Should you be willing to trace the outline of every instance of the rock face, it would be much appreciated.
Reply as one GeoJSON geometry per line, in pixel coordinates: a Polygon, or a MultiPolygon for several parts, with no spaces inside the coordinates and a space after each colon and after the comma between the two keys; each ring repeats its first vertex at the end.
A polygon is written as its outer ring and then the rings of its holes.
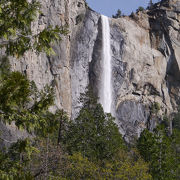
{"type": "MultiPolygon", "coordinates": [[[[11,64],[12,70],[17,70],[27,75],[29,79],[34,81],[39,89],[43,89],[43,87],[47,84],[54,87],[56,91],[55,102],[55,106],[51,109],[54,110],[58,108],[63,109],[71,116],[71,101],[72,97],[71,84],[71,65],[70,67],[71,59],[71,45],[73,48],[78,30],[82,25],[83,18],[86,12],[86,5],[84,1],[85,0],[39,0],[42,6],[42,12],[39,16],[36,22],[32,23],[32,29],[34,32],[41,31],[45,27],[49,25],[56,26],[54,25],[63,26],[68,26],[69,33],[66,37],[62,37],[62,40],[53,47],[57,55],[49,58],[44,54],[37,55],[33,52],[27,52],[23,58],[18,60],[11,58],[11,64]]],[[[16,127],[7,126],[7,130],[3,124],[0,127],[0,133],[2,138],[6,137],[7,142],[3,142],[7,145],[14,142],[19,138],[25,136],[24,134],[16,129],[16,127]]]]}
{"type": "Polygon", "coordinates": [[[81,103],[79,99],[81,93],[85,93],[87,87],[89,83],[89,79],[90,65],[91,62],[93,57],[93,53],[95,46],[99,44],[97,43],[98,44],[95,43],[97,38],[98,32],[98,22],[100,15],[94,12],[87,10],[87,11],[84,18],[84,22],[81,29],[80,28],[72,45],[71,54],[71,79],[72,99],[72,119],[76,117],[81,107],[81,103]]]}
{"type": "MultiPolygon", "coordinates": [[[[124,17],[116,19],[111,19],[111,43],[113,67],[113,78],[114,110],[113,115],[115,116],[121,132],[127,141],[130,141],[139,136],[143,129],[148,127],[148,128],[153,129],[158,121],[163,118],[163,114],[169,114],[176,109],[179,104],[179,86],[180,88],[179,79],[180,45],[179,41],[180,33],[179,34],[180,16],[180,1],[162,1],[154,5],[150,10],[143,12],[139,12],[136,14],[129,17],[124,17]],[[154,104],[158,105],[161,108],[157,115],[159,118],[154,118],[153,110],[154,104]]],[[[95,58],[93,74],[95,74],[92,82],[95,83],[94,87],[97,87],[99,72],[100,68],[98,62],[99,58],[95,58]]],[[[99,48],[98,47],[93,57],[100,57],[99,48]]],[[[99,35],[99,39],[97,43],[102,40],[100,40],[101,35],[99,35]]]]}
{"type": "MultiPolygon", "coordinates": [[[[129,17],[123,17],[116,19],[110,19],[111,33],[112,66],[113,102],[113,110],[112,114],[116,117],[116,121],[122,133],[127,141],[131,141],[138,136],[144,128],[148,128],[152,129],[156,124],[157,119],[153,118],[152,106],[155,104],[161,106],[158,115],[160,119],[165,113],[168,115],[175,110],[180,103],[180,5],[180,0],[163,0],[159,3],[156,3],[152,8],[146,11],[133,14],[129,17]]],[[[63,108],[74,119],[77,115],[82,105],[79,100],[80,94],[85,92],[86,88],[89,83],[93,86],[94,91],[98,96],[101,70],[102,30],[101,16],[87,7],[84,0],[48,0],[41,2],[43,13],[32,26],[34,31],[39,31],[49,24],[54,25],[69,25],[69,32],[68,36],[62,38],[61,42],[54,46],[56,56],[49,58],[43,54],[37,55],[32,52],[27,52],[23,59],[20,60],[12,59],[12,70],[18,70],[26,74],[30,80],[34,80],[40,90],[47,84],[52,85],[56,88],[56,108],[63,108]]]]}

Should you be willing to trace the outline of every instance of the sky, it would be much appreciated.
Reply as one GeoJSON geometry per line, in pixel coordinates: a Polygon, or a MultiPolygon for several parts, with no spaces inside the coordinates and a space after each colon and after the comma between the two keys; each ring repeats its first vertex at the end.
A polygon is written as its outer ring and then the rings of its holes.
{"type": "MultiPolygon", "coordinates": [[[[140,6],[147,7],[149,0],[86,0],[89,6],[94,10],[104,15],[111,17],[111,16],[116,14],[118,8],[119,9],[122,11],[122,14],[129,15],[130,15],[133,10],[135,12],[138,7],[140,6]]],[[[153,0],[153,4],[154,3],[158,2],[158,0],[153,0]]]]}

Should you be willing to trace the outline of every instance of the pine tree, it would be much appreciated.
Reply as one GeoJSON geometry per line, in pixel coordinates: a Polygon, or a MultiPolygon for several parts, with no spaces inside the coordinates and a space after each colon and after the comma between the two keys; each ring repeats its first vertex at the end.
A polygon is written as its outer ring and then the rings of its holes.
{"type": "Polygon", "coordinates": [[[177,167],[176,172],[176,179],[180,179],[180,110],[178,107],[178,113],[176,113],[176,114],[172,122],[173,122],[172,141],[172,146],[174,150],[175,159],[175,163],[177,167]]]}
{"type": "Polygon", "coordinates": [[[115,119],[109,114],[104,113],[103,109],[101,105],[97,103],[97,98],[93,94],[92,90],[89,89],[86,94],[82,95],[82,100],[84,104],[77,118],[69,124],[66,135],[64,141],[65,145],[69,153],[77,152],[81,152],[83,156],[87,157],[91,160],[100,160],[112,158],[112,156],[116,153],[118,149],[124,147],[123,140],[118,128],[114,121],[115,119]]]}
{"type": "Polygon", "coordinates": [[[118,9],[116,15],[111,16],[114,18],[120,18],[122,15],[122,13],[120,9],[118,9]]]}
{"type": "Polygon", "coordinates": [[[159,125],[153,132],[149,132],[148,130],[144,130],[144,131],[141,135],[138,141],[138,148],[140,153],[146,162],[150,163],[149,169],[150,167],[150,172],[153,178],[154,179],[165,180],[176,179],[175,177],[175,173],[176,169],[174,151],[172,147],[172,138],[167,135],[167,132],[163,125],[159,125]]]}

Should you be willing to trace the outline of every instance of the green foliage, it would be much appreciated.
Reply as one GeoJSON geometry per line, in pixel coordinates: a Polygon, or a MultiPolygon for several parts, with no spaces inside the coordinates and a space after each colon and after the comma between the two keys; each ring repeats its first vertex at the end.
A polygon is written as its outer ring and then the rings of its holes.
{"type": "Polygon", "coordinates": [[[101,177],[100,171],[100,167],[92,162],[90,162],[87,158],[82,156],[81,153],[74,153],[73,155],[68,157],[69,165],[68,171],[66,176],[70,179],[75,179],[73,180],[80,179],[100,179],[101,177]]]}
{"type": "MultiPolygon", "coordinates": [[[[37,179],[61,179],[67,177],[68,172],[70,164],[69,160],[68,159],[68,155],[64,152],[63,151],[59,145],[58,147],[56,142],[55,144],[54,138],[51,137],[51,134],[49,137],[45,138],[39,138],[34,142],[34,146],[40,151],[32,154],[31,159],[28,163],[28,166],[26,166],[26,170],[30,171],[34,178],[37,179]]],[[[56,134],[56,133],[57,132],[53,133],[56,134]]]]}
{"type": "Polygon", "coordinates": [[[0,96],[2,97],[0,100],[0,109],[5,113],[12,113],[17,109],[21,108],[29,99],[30,93],[30,88],[29,90],[30,85],[29,82],[26,77],[19,72],[13,72],[11,73],[5,77],[3,79],[0,85],[0,96]]]}
{"type": "Polygon", "coordinates": [[[180,108],[178,108],[178,111],[175,115],[173,121],[173,128],[175,129],[179,129],[180,131],[180,108]]]}
{"type": "Polygon", "coordinates": [[[146,128],[142,133],[138,141],[138,146],[137,146],[142,156],[144,157],[145,161],[149,162],[152,158],[151,157],[152,154],[150,153],[151,151],[151,149],[155,143],[156,140],[154,139],[153,134],[154,133],[149,132],[146,128]]]}
{"type": "Polygon", "coordinates": [[[1,66],[0,72],[7,72],[1,76],[0,83],[0,96],[2,97],[0,100],[0,113],[1,121],[11,124],[13,121],[17,127],[17,128],[25,130],[29,133],[30,138],[19,140],[10,147],[6,153],[1,152],[0,162],[4,165],[0,167],[0,175],[1,179],[33,179],[31,175],[30,171],[25,171],[25,167],[31,159],[31,157],[33,154],[38,152],[38,149],[34,147],[33,142],[33,136],[46,138],[50,134],[52,134],[55,130],[57,133],[58,125],[59,121],[57,117],[58,116],[58,112],[54,114],[48,111],[49,107],[53,104],[54,96],[53,89],[47,86],[43,90],[39,92],[36,87],[34,83],[29,81],[26,76],[23,75],[19,72],[11,72],[5,71],[4,67],[9,67],[8,62],[3,62],[1,66]],[[12,171],[7,171],[10,169],[12,171]]]}
{"type": "Polygon", "coordinates": [[[114,18],[120,18],[122,15],[122,13],[120,9],[118,9],[116,15],[111,16],[114,18]]]}
{"type": "Polygon", "coordinates": [[[33,179],[31,176],[30,171],[26,171],[25,168],[28,164],[33,154],[38,152],[38,150],[33,144],[33,136],[46,138],[48,135],[53,133],[54,131],[57,132],[58,123],[57,114],[53,114],[48,111],[49,106],[53,104],[53,91],[47,87],[44,91],[38,92],[33,91],[35,90],[34,83],[30,82],[25,76],[18,72],[12,72],[3,78],[0,89],[0,94],[2,97],[0,100],[0,110],[1,119],[6,123],[10,123],[15,122],[15,124],[20,130],[24,129],[32,135],[30,140],[29,138],[20,140],[18,141],[9,148],[7,153],[2,153],[0,158],[1,164],[5,165],[0,167],[0,175],[1,179],[33,179]],[[12,171],[7,171],[10,169],[12,171]],[[30,105],[29,100],[31,103],[30,105]]]}
{"type": "Polygon", "coordinates": [[[169,128],[170,122],[168,117],[166,115],[163,117],[163,121],[160,123],[163,124],[167,131],[169,128]]]}
{"type": "Polygon", "coordinates": [[[153,178],[153,179],[166,180],[171,180],[176,179],[175,176],[175,172],[177,167],[175,161],[174,150],[172,147],[172,137],[167,136],[167,131],[164,125],[160,125],[152,132],[147,131],[149,130],[144,130],[144,131],[138,141],[138,146],[137,146],[140,153],[145,160],[145,161],[150,163],[150,166],[149,166],[151,174],[153,178]]]}
{"type": "Polygon", "coordinates": [[[160,107],[161,108],[159,103],[158,102],[154,102],[156,103],[153,103],[151,107],[151,111],[152,113],[158,115],[156,114],[160,111],[160,107]]]}
{"type": "Polygon", "coordinates": [[[137,12],[146,10],[141,6],[139,7],[138,8],[136,11],[137,12]]]}
{"type": "Polygon", "coordinates": [[[144,161],[139,154],[136,149],[131,149],[130,152],[129,152],[122,150],[121,150],[117,153],[115,158],[113,162],[109,163],[110,162],[106,163],[105,174],[107,175],[104,177],[111,179],[119,179],[123,180],[130,179],[136,179],[151,180],[152,178],[150,174],[147,172],[149,171],[148,164],[144,162],[144,161]]]}
{"type": "Polygon", "coordinates": [[[2,79],[10,73],[10,64],[9,60],[7,56],[4,56],[0,58],[0,83],[2,79]]]}
{"type": "Polygon", "coordinates": [[[32,180],[33,178],[30,172],[28,171],[24,171],[24,164],[18,160],[16,159],[12,159],[14,158],[11,153],[6,153],[0,152],[0,165],[1,163],[0,170],[0,179],[3,180],[12,180],[16,179],[21,180],[25,179],[28,180],[32,180]]]}
{"type": "Polygon", "coordinates": [[[59,122],[53,120],[55,119],[53,114],[48,111],[48,109],[53,103],[54,98],[53,97],[54,93],[52,88],[46,87],[41,92],[37,92],[34,83],[29,81],[26,77],[19,72],[12,72],[5,76],[2,80],[0,86],[0,96],[2,97],[0,100],[0,108],[1,112],[0,113],[1,119],[6,123],[11,124],[13,120],[16,126],[20,129],[26,129],[30,133],[35,132],[39,134],[44,135],[49,131],[53,131],[49,129],[54,126],[59,122]],[[31,102],[31,104],[28,103],[31,102]]]}
{"type": "MultiPolygon", "coordinates": [[[[13,109],[14,116],[13,120],[18,121],[25,115],[24,120],[22,123],[23,128],[37,136],[35,138],[31,136],[31,141],[29,138],[17,141],[6,153],[0,153],[0,163],[4,164],[0,168],[0,176],[2,180],[11,179],[49,179],[120,179],[124,180],[137,178],[138,179],[150,180],[152,178],[148,173],[148,166],[141,158],[136,151],[126,152],[122,138],[114,121],[110,114],[105,114],[100,104],[97,103],[97,99],[93,95],[92,91],[88,90],[86,95],[82,95],[82,100],[84,104],[79,116],[73,121],[68,122],[67,114],[62,110],[60,110],[53,114],[48,111],[52,95],[47,88],[43,91],[39,93],[33,83],[28,81],[24,76],[20,76],[23,80],[27,80],[28,84],[26,87],[30,92],[25,99],[18,102],[14,99],[14,104],[19,103],[22,109],[23,109],[29,113],[30,118],[29,120],[25,113],[19,115],[18,112],[14,106],[7,106],[11,109],[13,109]],[[59,137],[65,144],[67,149],[71,155],[68,155],[62,151],[62,143],[56,143],[59,137]],[[33,130],[29,131],[29,124],[35,125],[33,126],[33,130]],[[27,100],[30,99],[32,104],[29,107],[27,100]],[[32,114],[36,116],[35,120],[31,118],[32,114]],[[15,115],[19,116],[16,120],[15,115]]],[[[21,90],[21,82],[19,86],[21,90]]],[[[9,73],[11,76],[13,73],[9,73]]]]}
{"type": "MultiPolygon", "coordinates": [[[[163,120],[161,124],[155,128],[153,132],[149,132],[148,130],[144,130],[140,137],[138,141],[138,146],[137,146],[140,153],[146,162],[150,163],[149,164],[150,171],[153,178],[154,179],[171,180],[175,180],[180,178],[180,139],[179,112],[174,116],[173,122],[172,120],[173,124],[172,134],[170,137],[169,128],[169,124],[170,126],[169,120],[167,116],[164,116],[163,120]]],[[[159,109],[157,105],[155,109],[159,109]]]]}
{"type": "Polygon", "coordinates": [[[175,129],[173,130],[172,139],[172,147],[174,151],[175,160],[176,172],[175,170],[176,179],[180,179],[180,131],[179,129],[175,129]]]}
{"type": "Polygon", "coordinates": [[[172,122],[173,122],[173,126],[172,141],[172,146],[174,150],[175,159],[175,163],[177,167],[176,172],[176,179],[180,179],[180,109],[178,109],[178,113],[176,113],[172,122]]]}
{"type": "Polygon", "coordinates": [[[87,158],[82,156],[80,153],[76,153],[71,156],[68,157],[69,164],[67,173],[65,177],[68,177],[68,179],[97,179],[101,180],[106,179],[119,179],[123,180],[132,179],[136,179],[151,180],[151,177],[149,173],[148,175],[148,164],[145,163],[136,151],[132,151],[129,153],[123,150],[120,150],[116,155],[116,159],[109,161],[105,161],[102,167],[100,163],[96,163],[90,162],[87,158]]]}
{"type": "Polygon", "coordinates": [[[40,52],[44,51],[49,55],[54,53],[54,52],[51,47],[52,43],[56,41],[60,40],[60,35],[63,34],[67,34],[67,30],[66,30],[62,27],[63,28],[58,27],[52,28],[51,26],[47,27],[39,33],[35,34],[32,33],[31,26],[32,23],[40,12],[40,3],[36,1],[28,2],[30,1],[24,0],[1,0],[0,3],[0,37],[1,41],[0,42],[0,46],[1,48],[5,48],[7,56],[8,55],[12,55],[18,57],[23,55],[26,51],[30,50],[34,50],[39,53],[40,52]]]}
{"type": "Polygon", "coordinates": [[[23,180],[34,179],[31,169],[27,168],[33,155],[39,153],[39,149],[35,145],[34,138],[50,139],[49,138],[51,134],[58,131],[59,117],[59,110],[54,114],[49,111],[49,107],[54,103],[54,93],[53,88],[46,86],[43,90],[39,92],[36,87],[34,82],[30,82],[24,75],[19,72],[10,72],[10,66],[8,58],[6,58],[10,55],[18,57],[22,56],[27,50],[33,50],[37,53],[44,52],[48,55],[55,54],[51,46],[57,41],[61,40],[60,35],[64,35],[67,34],[67,30],[62,27],[54,27],[48,26],[40,32],[36,34],[33,33],[31,27],[32,23],[40,12],[40,3],[34,0],[33,1],[23,0],[0,0],[0,48],[4,48],[7,57],[1,57],[0,66],[0,119],[5,123],[11,124],[13,121],[19,130],[25,130],[28,134],[29,138],[19,140],[10,147],[6,152],[0,152],[0,179],[5,180],[15,180],[13,179],[23,180]]]}
{"type": "Polygon", "coordinates": [[[97,160],[110,159],[117,152],[119,148],[124,148],[124,143],[121,134],[120,134],[117,126],[114,122],[115,119],[109,114],[105,114],[101,105],[97,103],[97,98],[93,96],[92,91],[88,89],[86,95],[82,95],[82,99],[84,103],[84,105],[80,112],[78,117],[73,121],[71,121],[68,127],[67,133],[64,140],[67,149],[69,153],[77,152],[81,152],[83,156],[85,156],[92,160],[97,160]]]}
{"type": "MultiPolygon", "coordinates": [[[[108,179],[118,179],[125,180],[129,179],[150,180],[152,179],[150,174],[148,172],[148,164],[144,162],[142,158],[139,155],[135,149],[128,153],[123,150],[122,150],[116,154],[116,159],[113,161],[105,161],[103,164],[95,162],[91,162],[88,158],[84,157],[83,156],[82,154],[78,152],[73,154],[69,156],[61,153],[57,155],[57,151],[54,159],[51,158],[51,166],[48,168],[51,173],[47,176],[53,179],[68,179],[72,180],[81,179],[95,179],[99,180],[108,179]],[[57,169],[53,167],[55,167],[53,162],[56,162],[56,167],[58,167],[57,169]],[[56,169],[55,172],[51,170],[56,169]],[[57,160],[59,161],[55,161],[55,157],[57,160]]],[[[43,174],[40,176],[42,180],[43,179],[45,178],[45,173],[43,176],[43,174]]],[[[52,156],[51,154],[50,157],[52,156]]]]}
{"type": "Polygon", "coordinates": [[[33,46],[37,53],[41,52],[45,52],[46,54],[50,56],[51,55],[55,55],[55,53],[53,49],[52,48],[52,44],[56,42],[57,40],[61,40],[60,35],[61,34],[62,34],[66,35],[68,32],[65,28],[61,27],[61,28],[57,26],[54,28],[51,26],[48,27],[42,31],[37,35],[35,37],[35,44],[34,42],[33,46]]]}
{"type": "Polygon", "coordinates": [[[59,124],[58,130],[57,143],[60,147],[62,144],[62,140],[63,140],[67,130],[67,127],[69,123],[69,119],[67,114],[64,110],[60,110],[56,112],[56,116],[58,120],[59,124]]]}

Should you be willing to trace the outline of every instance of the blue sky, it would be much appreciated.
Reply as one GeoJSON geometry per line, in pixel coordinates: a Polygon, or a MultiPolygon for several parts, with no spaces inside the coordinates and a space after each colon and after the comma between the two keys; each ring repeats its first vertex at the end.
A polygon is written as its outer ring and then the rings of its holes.
{"type": "MultiPolygon", "coordinates": [[[[89,6],[94,10],[100,13],[110,17],[114,14],[116,14],[118,8],[119,9],[120,9],[124,15],[125,14],[128,15],[133,11],[135,12],[138,7],[140,6],[147,7],[149,0],[86,0],[89,6]]],[[[159,0],[153,0],[153,3],[157,2],[159,0]]]]}

